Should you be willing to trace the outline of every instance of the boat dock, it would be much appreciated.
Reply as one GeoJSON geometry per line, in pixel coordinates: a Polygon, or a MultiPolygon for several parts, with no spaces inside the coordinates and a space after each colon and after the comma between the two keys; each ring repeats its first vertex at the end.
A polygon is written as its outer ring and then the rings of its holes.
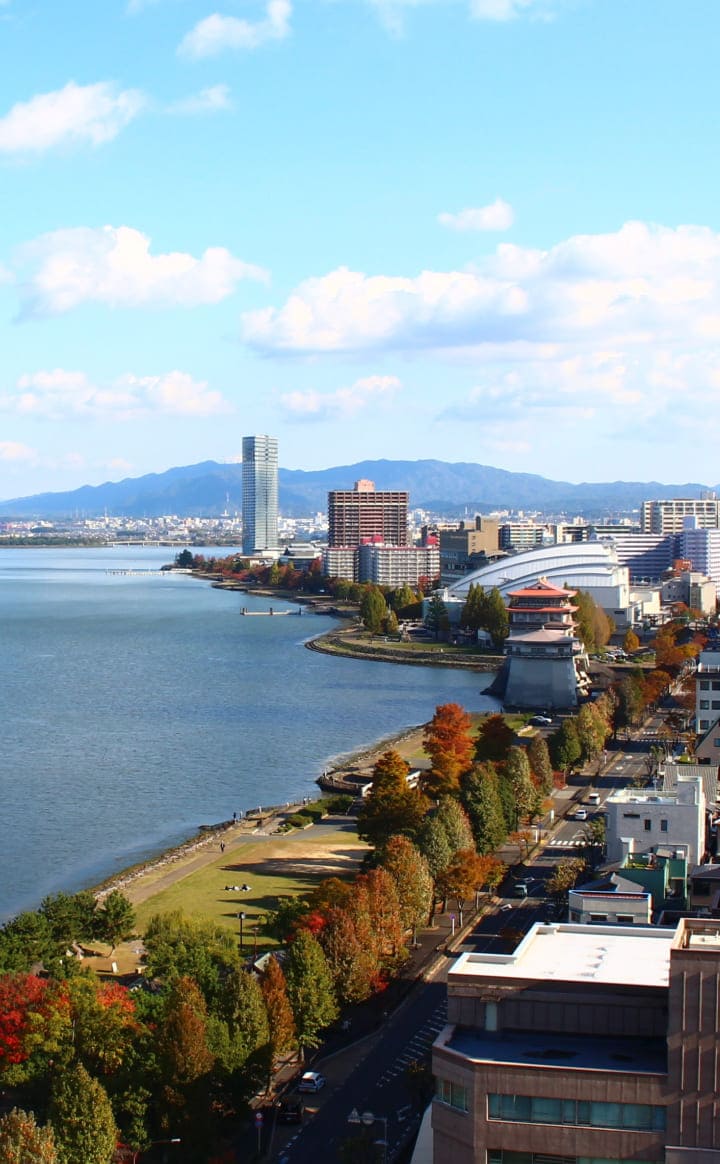
{"type": "Polygon", "coordinates": [[[261,616],[272,616],[276,617],[287,616],[302,616],[302,606],[295,610],[275,610],[271,607],[266,611],[256,611],[250,610],[246,607],[242,607],[240,611],[241,615],[250,617],[261,616]]]}

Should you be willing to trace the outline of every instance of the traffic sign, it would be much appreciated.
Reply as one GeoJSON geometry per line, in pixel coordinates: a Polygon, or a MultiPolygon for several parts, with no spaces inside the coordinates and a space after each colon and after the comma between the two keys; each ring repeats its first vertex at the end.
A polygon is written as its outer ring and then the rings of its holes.
{"type": "Polygon", "coordinates": [[[264,1119],[262,1111],[256,1111],[255,1116],[255,1127],[260,1128],[263,1124],[264,1119]]]}

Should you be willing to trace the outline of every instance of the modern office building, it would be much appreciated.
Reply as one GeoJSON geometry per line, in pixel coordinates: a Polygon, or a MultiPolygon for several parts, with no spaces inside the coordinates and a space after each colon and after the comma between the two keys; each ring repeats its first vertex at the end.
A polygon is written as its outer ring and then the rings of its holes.
{"type": "Polygon", "coordinates": [[[376,491],[373,481],[363,480],[356,481],[353,490],[333,490],[328,493],[328,547],[358,547],[362,542],[376,541],[391,546],[404,546],[408,544],[408,505],[409,495],[407,491],[376,491]]]}
{"type": "Polygon", "coordinates": [[[439,533],[440,562],[442,571],[457,572],[469,569],[473,559],[483,555],[488,558],[498,555],[499,543],[499,519],[477,515],[472,523],[462,521],[456,528],[440,528],[439,533]]]}
{"type": "Polygon", "coordinates": [[[244,437],[242,443],[242,505],[243,527],[242,549],[244,554],[251,556],[276,555],[278,551],[278,445],[277,438],[264,435],[244,437]]]}
{"type": "Polygon", "coordinates": [[[643,502],[641,508],[641,527],[644,532],[664,536],[668,534],[678,534],[682,532],[684,519],[689,516],[697,518],[699,528],[718,528],[720,513],[718,500],[714,495],[703,499],[687,498],[664,499],[643,502]]]}
{"type": "Polygon", "coordinates": [[[672,1164],[719,1164],[720,1160],[720,921],[683,918],[675,930],[635,925],[535,925],[512,954],[464,953],[448,972],[448,1023],[432,1047],[436,1092],[432,1110],[434,1164],[586,1164],[597,1162],[672,1164]]]}

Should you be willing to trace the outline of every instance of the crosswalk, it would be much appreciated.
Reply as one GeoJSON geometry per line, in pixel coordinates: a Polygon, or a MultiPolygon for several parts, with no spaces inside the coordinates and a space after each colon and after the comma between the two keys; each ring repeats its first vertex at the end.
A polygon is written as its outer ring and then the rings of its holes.
{"type": "Polygon", "coordinates": [[[412,1063],[428,1059],[430,1054],[430,1048],[447,1021],[447,1005],[446,1001],[441,1004],[418,1030],[407,1044],[400,1055],[388,1066],[379,1080],[379,1084],[387,1083],[405,1073],[412,1063]]]}

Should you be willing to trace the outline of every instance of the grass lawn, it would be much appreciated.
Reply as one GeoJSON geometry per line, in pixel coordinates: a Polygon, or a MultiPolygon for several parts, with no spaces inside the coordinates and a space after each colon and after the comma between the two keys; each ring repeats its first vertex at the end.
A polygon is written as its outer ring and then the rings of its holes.
{"type": "MultiPolygon", "coordinates": [[[[215,921],[239,933],[238,912],[245,912],[244,943],[249,949],[253,941],[254,928],[267,912],[276,908],[279,897],[304,893],[329,876],[348,877],[353,875],[367,848],[352,831],[313,827],[296,834],[245,843],[217,856],[215,861],[165,888],[137,906],[137,931],[142,933],[152,914],[179,909],[190,916],[215,921]],[[248,892],[225,891],[225,886],[245,884],[251,887],[248,892]]],[[[264,937],[261,944],[268,945],[264,937]]]]}

